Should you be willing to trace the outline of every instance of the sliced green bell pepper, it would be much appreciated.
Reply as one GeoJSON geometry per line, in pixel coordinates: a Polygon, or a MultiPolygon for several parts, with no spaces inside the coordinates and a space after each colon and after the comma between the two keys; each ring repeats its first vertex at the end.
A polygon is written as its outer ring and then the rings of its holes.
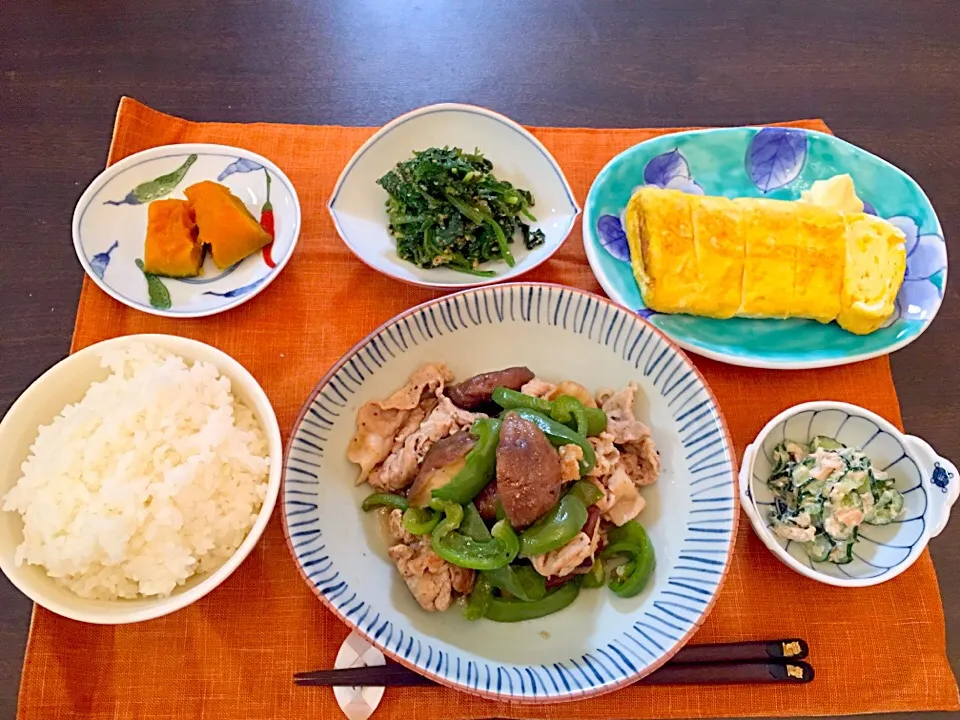
{"type": "Polygon", "coordinates": [[[572,580],[546,595],[542,599],[531,602],[493,598],[490,603],[486,613],[486,618],[496,622],[516,622],[543,617],[559,611],[570,605],[577,597],[579,593],[579,583],[572,580]]]}
{"type": "Polygon", "coordinates": [[[588,436],[589,430],[586,408],[579,400],[571,396],[561,395],[553,401],[553,405],[549,414],[551,418],[568,426],[584,436],[588,436]]]}
{"type": "Polygon", "coordinates": [[[586,507],[589,507],[600,501],[604,496],[604,492],[594,484],[586,481],[576,481],[567,493],[581,500],[586,507]]]}
{"type": "Polygon", "coordinates": [[[433,498],[465,505],[474,499],[494,477],[496,465],[496,453],[499,441],[500,420],[495,418],[482,418],[475,421],[469,430],[478,440],[475,446],[466,454],[464,467],[448,482],[431,493],[433,498]]]}
{"type": "Polygon", "coordinates": [[[571,396],[562,396],[554,401],[539,398],[500,386],[493,391],[492,398],[497,405],[507,410],[528,409],[536,411],[565,423],[572,422],[581,435],[594,436],[598,435],[606,429],[607,417],[603,410],[598,408],[588,408],[571,396]],[[583,409],[583,420],[586,428],[585,432],[574,414],[576,405],[583,409]],[[563,399],[568,397],[577,405],[563,399]]]}
{"type": "Polygon", "coordinates": [[[477,570],[491,570],[506,566],[516,558],[519,548],[519,540],[507,521],[499,521],[492,527],[490,540],[474,540],[474,538],[457,531],[463,519],[463,509],[454,503],[444,503],[443,512],[445,517],[435,528],[431,537],[431,547],[440,557],[457,566],[477,570]]]}
{"type": "Polygon", "coordinates": [[[442,518],[435,528],[432,534],[441,537],[443,537],[457,530],[460,526],[464,516],[464,512],[463,507],[455,503],[436,500],[431,500],[431,507],[440,513],[442,518]]]}
{"type": "Polygon", "coordinates": [[[436,511],[428,508],[410,507],[403,513],[402,520],[402,524],[405,530],[414,535],[426,535],[432,533],[442,519],[442,513],[436,511]]]}
{"type": "Polygon", "coordinates": [[[366,497],[363,501],[361,507],[365,513],[378,507],[387,507],[395,509],[405,510],[410,506],[407,500],[404,496],[388,493],[383,493],[377,492],[366,497]]]}
{"type": "Polygon", "coordinates": [[[463,518],[460,524],[460,531],[464,534],[473,539],[479,541],[487,541],[492,537],[477,509],[475,505],[471,502],[463,506],[463,518]]]}
{"type": "Polygon", "coordinates": [[[502,568],[483,572],[482,575],[492,587],[508,593],[517,599],[526,602],[541,600],[546,594],[545,578],[528,565],[509,565],[502,568]]]}
{"type": "Polygon", "coordinates": [[[596,464],[596,455],[593,447],[587,438],[559,422],[545,416],[537,411],[521,408],[510,411],[517,413],[520,417],[533,423],[543,432],[554,447],[558,447],[568,444],[574,444],[581,448],[583,456],[578,463],[581,476],[588,474],[596,464]]]}
{"type": "Polygon", "coordinates": [[[481,574],[475,581],[468,600],[464,613],[465,618],[470,621],[474,621],[480,619],[485,616],[493,596],[492,593],[493,588],[487,579],[481,574]]]}
{"type": "Polygon", "coordinates": [[[606,559],[618,556],[626,557],[626,562],[614,568],[611,573],[608,585],[615,594],[622,597],[632,597],[640,593],[646,585],[655,567],[655,555],[653,547],[643,526],[635,521],[630,521],[621,527],[611,529],[608,533],[608,544],[600,554],[601,558],[606,559]]]}
{"type": "Polygon", "coordinates": [[[530,557],[552,551],[561,547],[578,535],[587,522],[588,514],[586,507],[580,499],[568,494],[550,511],[519,535],[520,557],[530,557]]]}
{"type": "Polygon", "coordinates": [[[580,583],[582,588],[593,589],[603,587],[605,580],[605,570],[602,562],[598,559],[592,566],[589,572],[580,576],[580,583]]]}

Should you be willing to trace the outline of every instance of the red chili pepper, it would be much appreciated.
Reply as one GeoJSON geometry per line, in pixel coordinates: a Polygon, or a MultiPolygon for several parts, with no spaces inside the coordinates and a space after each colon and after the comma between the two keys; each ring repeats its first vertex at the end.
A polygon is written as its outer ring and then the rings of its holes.
{"type": "MultiPolygon", "coordinates": [[[[264,168],[266,176],[267,190],[267,195],[266,200],[261,209],[260,223],[263,229],[269,234],[271,238],[275,238],[275,231],[273,205],[270,201],[270,177],[268,169],[264,168]]],[[[262,248],[262,255],[265,262],[270,268],[276,267],[276,263],[272,259],[271,253],[273,242],[271,242],[262,248]]]]}

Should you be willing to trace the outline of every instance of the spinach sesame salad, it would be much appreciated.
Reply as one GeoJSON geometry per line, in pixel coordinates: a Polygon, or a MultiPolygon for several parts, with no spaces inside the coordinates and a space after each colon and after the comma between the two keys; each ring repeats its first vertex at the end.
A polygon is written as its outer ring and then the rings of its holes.
{"type": "Polygon", "coordinates": [[[443,267],[481,277],[494,277],[496,272],[480,268],[481,264],[500,258],[511,268],[516,264],[510,247],[518,233],[529,251],[545,243],[543,230],[532,230],[527,221],[535,222],[537,218],[529,211],[535,202],[531,193],[494,176],[492,162],[475,149],[472,154],[446,146],[413,152],[413,158],[399,163],[376,182],[389,194],[386,204],[389,221],[389,234],[395,239],[399,257],[422,268],[443,267]]]}
{"type": "Polygon", "coordinates": [[[767,482],[775,497],[770,515],[773,531],[780,537],[803,544],[808,556],[815,562],[850,563],[853,558],[853,546],[857,542],[860,524],[885,525],[897,519],[903,511],[903,495],[893,488],[894,480],[884,472],[874,468],[869,457],[858,449],[846,447],[831,437],[817,436],[806,445],[789,440],[776,446],[773,451],[774,468],[767,482]]]}

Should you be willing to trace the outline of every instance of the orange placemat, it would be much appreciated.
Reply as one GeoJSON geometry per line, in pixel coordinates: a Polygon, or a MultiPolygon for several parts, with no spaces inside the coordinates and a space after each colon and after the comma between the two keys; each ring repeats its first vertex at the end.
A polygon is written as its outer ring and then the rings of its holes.
{"type": "MultiPolygon", "coordinates": [[[[332,666],[336,650],[348,632],[306,587],[288,552],[278,517],[274,517],[263,539],[242,567],[209,597],[169,617],[131,626],[101,627],[68,621],[37,607],[34,615],[21,686],[19,713],[23,720],[64,718],[250,720],[273,718],[335,718],[341,714],[329,689],[295,689],[290,678],[295,671],[332,666]]],[[[944,619],[936,577],[928,553],[898,579],[864,590],[831,588],[800,577],[773,559],[744,521],[728,578],[713,612],[696,637],[695,643],[798,636],[809,639],[818,679],[808,686],[636,687],[591,700],[552,706],[520,706],[494,703],[442,688],[388,690],[376,717],[445,719],[494,717],[625,718],[822,715],[891,711],[959,709],[957,686],[946,657],[944,619]]],[[[294,258],[278,279],[248,304],[208,319],[180,320],[158,318],[126,308],[85,280],[79,306],[73,350],[113,336],[146,332],[172,333],[197,338],[227,351],[253,372],[272,400],[283,429],[289,430],[303,401],[327,368],[359,339],[397,313],[436,294],[379,276],[353,257],[337,237],[325,207],[338,173],[357,147],[372,133],[371,129],[260,124],[190,123],[125,99],[120,103],[109,163],[156,144],[214,142],[249,148],[274,160],[296,185],[303,210],[302,234],[294,258]]],[[[886,358],[828,370],[779,373],[745,369],[694,358],[719,399],[739,453],[773,414],[796,402],[828,398],[860,403],[900,425],[898,404],[886,358]]],[[[533,128],[562,165],[581,204],[595,175],[617,152],[668,130],[632,129],[609,130],[533,128]]],[[[578,227],[558,253],[525,279],[558,282],[601,292],[585,260],[578,227]]],[[[826,131],[824,122],[813,120],[789,124],[826,131]]]]}

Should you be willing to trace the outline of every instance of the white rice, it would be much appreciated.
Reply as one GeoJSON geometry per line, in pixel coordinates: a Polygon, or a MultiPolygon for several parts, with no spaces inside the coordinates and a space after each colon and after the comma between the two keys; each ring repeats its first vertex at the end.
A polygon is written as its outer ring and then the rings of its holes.
{"type": "Polygon", "coordinates": [[[80,402],[66,407],[50,425],[41,426],[16,486],[4,498],[3,510],[20,512],[24,521],[24,541],[17,549],[15,562],[42,566],[51,577],[83,598],[106,599],[165,596],[196,574],[216,570],[234,553],[254,523],[266,493],[269,466],[268,445],[257,419],[231,392],[231,383],[210,363],[196,362],[190,365],[180,357],[141,343],[102,353],[101,364],[112,372],[105,381],[92,384],[80,402]]]}

